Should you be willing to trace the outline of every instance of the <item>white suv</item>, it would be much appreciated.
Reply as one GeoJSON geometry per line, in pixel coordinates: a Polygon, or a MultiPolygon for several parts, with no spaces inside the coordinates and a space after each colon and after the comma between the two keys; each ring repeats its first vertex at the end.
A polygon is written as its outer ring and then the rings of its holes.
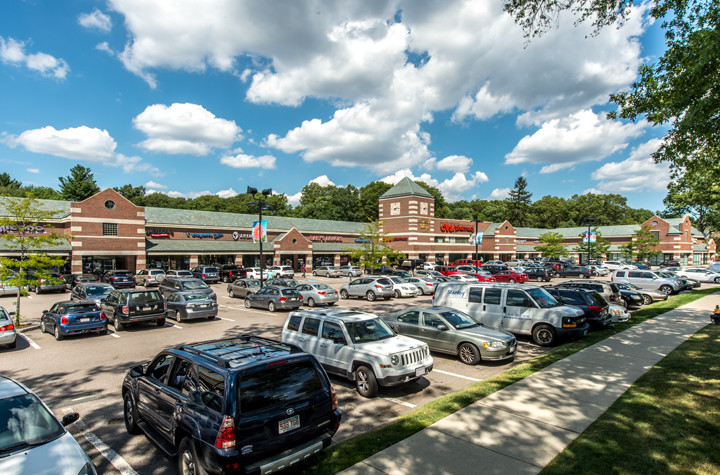
{"type": "Polygon", "coordinates": [[[370,398],[377,394],[379,386],[393,386],[417,379],[432,371],[433,361],[426,343],[404,336],[396,335],[390,327],[377,315],[345,309],[325,309],[323,310],[297,310],[289,314],[282,331],[282,342],[297,344],[302,350],[314,355],[328,372],[355,381],[357,390],[360,395],[370,398]]]}

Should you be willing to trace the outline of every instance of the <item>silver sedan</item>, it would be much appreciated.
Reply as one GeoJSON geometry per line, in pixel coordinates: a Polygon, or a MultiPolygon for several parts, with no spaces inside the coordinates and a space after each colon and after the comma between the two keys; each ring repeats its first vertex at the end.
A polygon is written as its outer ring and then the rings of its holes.
{"type": "Polygon", "coordinates": [[[302,295],[304,304],[307,304],[310,308],[320,304],[332,306],[339,300],[339,296],[338,292],[326,284],[315,282],[310,282],[305,284],[300,285],[296,288],[300,293],[302,295]]]}
{"type": "Polygon", "coordinates": [[[206,294],[202,292],[190,292],[175,292],[170,294],[166,299],[167,309],[167,316],[174,319],[179,322],[194,319],[205,319],[212,320],[218,315],[218,304],[206,294]]]}
{"type": "Polygon", "coordinates": [[[431,295],[435,292],[438,282],[434,280],[428,278],[414,277],[409,278],[403,279],[408,283],[415,285],[419,289],[423,295],[431,295]]]}

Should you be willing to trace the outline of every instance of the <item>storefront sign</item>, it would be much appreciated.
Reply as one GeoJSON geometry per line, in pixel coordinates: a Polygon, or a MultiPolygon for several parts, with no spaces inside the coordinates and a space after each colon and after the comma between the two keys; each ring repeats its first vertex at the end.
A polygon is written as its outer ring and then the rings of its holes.
{"type": "Polygon", "coordinates": [[[405,241],[408,241],[408,237],[406,236],[394,236],[390,237],[385,237],[383,238],[383,242],[405,241]]]}
{"type": "Polygon", "coordinates": [[[370,239],[364,238],[356,238],[355,241],[357,243],[370,243],[371,241],[370,239]]]}
{"type": "MultiPolygon", "coordinates": [[[[18,231],[17,226],[10,225],[6,226],[2,225],[4,226],[0,226],[0,234],[13,233],[17,233],[18,231]]],[[[44,226],[28,226],[24,228],[26,233],[44,233],[44,226]]]]}
{"type": "Polygon", "coordinates": [[[187,232],[186,234],[188,238],[196,238],[203,239],[205,238],[218,239],[223,237],[223,233],[193,233],[187,232]]]}
{"type": "Polygon", "coordinates": [[[242,233],[235,231],[232,234],[233,239],[237,241],[237,240],[242,239],[251,239],[252,237],[251,233],[242,233]]]}
{"type": "Polygon", "coordinates": [[[170,238],[172,234],[168,233],[147,233],[148,236],[154,238],[170,238]]]}
{"type": "Polygon", "coordinates": [[[443,224],[440,227],[440,231],[449,233],[456,232],[474,232],[474,227],[470,226],[461,225],[443,224]]]}
{"type": "Polygon", "coordinates": [[[342,242],[343,238],[340,236],[334,236],[316,235],[312,235],[308,237],[308,239],[313,242],[342,242]]]}
{"type": "Polygon", "coordinates": [[[429,220],[421,219],[418,220],[418,225],[420,229],[427,231],[431,230],[430,229],[430,224],[431,224],[429,220]]]}

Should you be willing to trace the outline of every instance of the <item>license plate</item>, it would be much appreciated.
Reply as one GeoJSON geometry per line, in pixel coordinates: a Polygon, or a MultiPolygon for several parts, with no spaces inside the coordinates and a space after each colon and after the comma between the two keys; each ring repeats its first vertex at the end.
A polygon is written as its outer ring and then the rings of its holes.
{"type": "Polygon", "coordinates": [[[289,431],[296,429],[300,427],[299,414],[292,417],[279,422],[279,435],[289,431]]]}
{"type": "Polygon", "coordinates": [[[425,368],[424,367],[420,367],[415,370],[415,375],[417,376],[421,376],[425,374],[426,372],[425,368]]]}
{"type": "Polygon", "coordinates": [[[149,306],[146,306],[142,308],[144,309],[142,310],[147,311],[149,311],[153,308],[149,306]]]}
{"type": "Polygon", "coordinates": [[[82,323],[89,322],[90,320],[90,318],[79,318],[79,321],[82,323]]]}
{"type": "Polygon", "coordinates": [[[289,299],[292,301],[296,301],[299,299],[295,297],[294,297],[289,299]]]}

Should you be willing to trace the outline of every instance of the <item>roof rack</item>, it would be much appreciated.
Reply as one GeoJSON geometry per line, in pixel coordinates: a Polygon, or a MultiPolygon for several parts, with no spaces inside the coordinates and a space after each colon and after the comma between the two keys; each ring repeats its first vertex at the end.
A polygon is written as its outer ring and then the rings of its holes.
{"type": "Polygon", "coordinates": [[[231,361],[244,357],[249,356],[246,352],[250,350],[255,350],[255,354],[259,353],[264,354],[263,346],[272,347],[277,350],[283,350],[292,353],[299,353],[303,351],[295,345],[268,338],[248,334],[244,334],[239,337],[212,340],[176,346],[176,348],[211,360],[220,366],[226,368],[230,366],[231,361]],[[206,351],[198,349],[197,346],[224,342],[237,341],[240,340],[248,345],[232,349],[221,354],[217,354],[212,351],[206,351]]]}

